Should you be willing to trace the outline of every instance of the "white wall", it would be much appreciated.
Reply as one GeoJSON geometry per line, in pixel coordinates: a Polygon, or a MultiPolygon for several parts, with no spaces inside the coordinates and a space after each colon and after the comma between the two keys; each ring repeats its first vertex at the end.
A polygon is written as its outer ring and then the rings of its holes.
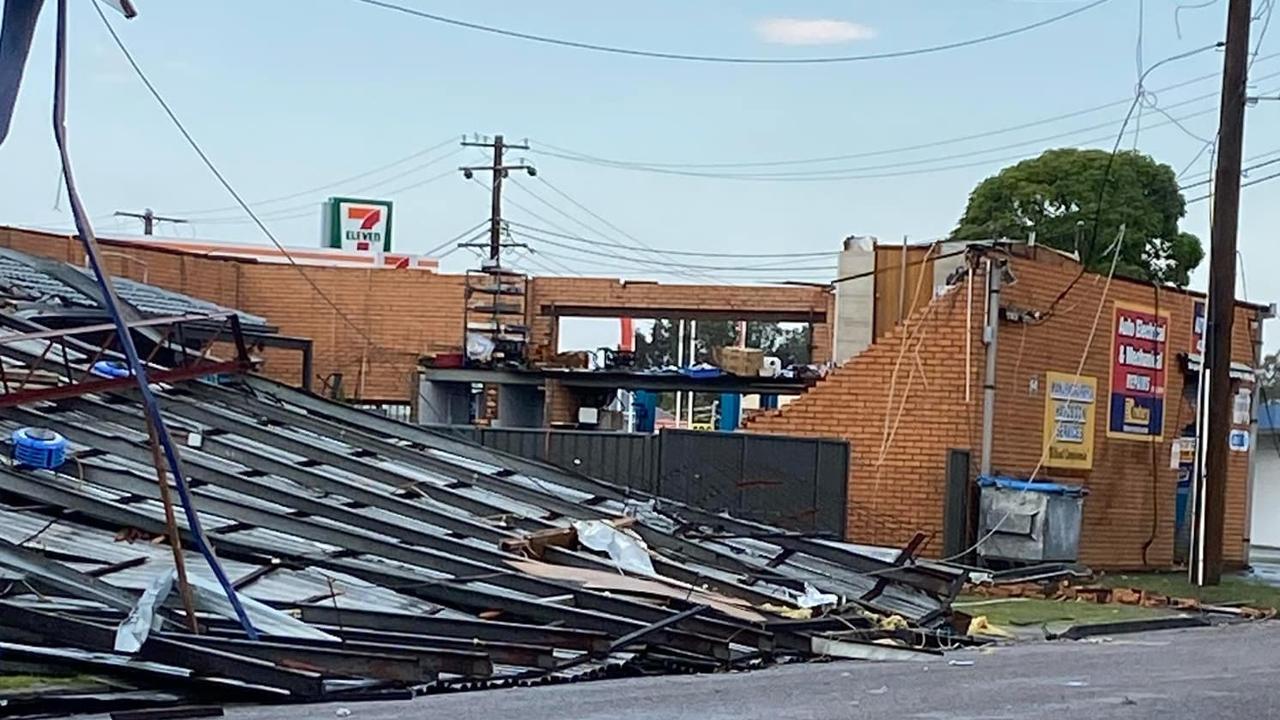
{"type": "Polygon", "coordinates": [[[875,299],[874,295],[875,281],[871,274],[875,269],[874,239],[851,237],[845,240],[838,262],[838,276],[866,275],[865,277],[840,283],[836,287],[836,298],[835,363],[839,364],[860,353],[872,343],[875,299]]]}
{"type": "Polygon", "coordinates": [[[1274,437],[1260,435],[1255,451],[1256,474],[1252,501],[1251,524],[1251,545],[1280,548],[1280,457],[1274,437]]]}

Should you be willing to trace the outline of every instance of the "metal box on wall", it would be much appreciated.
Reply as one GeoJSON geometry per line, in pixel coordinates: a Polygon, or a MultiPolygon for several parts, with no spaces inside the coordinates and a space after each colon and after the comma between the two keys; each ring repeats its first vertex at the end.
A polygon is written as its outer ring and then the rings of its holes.
{"type": "Polygon", "coordinates": [[[981,489],[980,500],[979,554],[983,559],[1027,563],[1056,562],[1073,562],[1078,559],[1083,499],[1088,490],[1080,486],[1057,483],[1037,482],[1001,477],[985,477],[978,480],[981,489]]]}

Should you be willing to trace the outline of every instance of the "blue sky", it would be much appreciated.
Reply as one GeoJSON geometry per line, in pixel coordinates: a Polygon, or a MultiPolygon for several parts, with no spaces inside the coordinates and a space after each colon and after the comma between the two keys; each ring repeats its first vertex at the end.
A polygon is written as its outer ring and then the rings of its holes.
{"type": "MultiPolygon", "coordinates": [[[[499,132],[588,154],[644,163],[736,163],[873,152],[1005,128],[1133,97],[1140,0],[1115,0],[1059,23],[987,44],[916,57],[849,64],[782,66],[696,64],[598,54],[497,37],[404,16],[348,0],[177,2],[138,0],[139,18],[114,22],[138,60],[228,177],[251,200],[290,195],[380,166],[462,134],[499,132]]],[[[847,234],[926,240],[951,230],[974,184],[1018,158],[1064,145],[1109,146],[1127,107],[1116,107],[992,137],[797,169],[845,169],[855,175],[913,174],[822,182],[756,182],[627,171],[529,153],[542,178],[626,233],[656,247],[751,253],[833,251],[847,234]]],[[[605,3],[570,0],[518,3],[489,0],[402,0],[407,5],[465,20],[583,41],[676,52],[779,57],[872,53],[948,43],[1034,22],[1084,4],[1063,0],[828,0],[605,3]],[[779,20],[833,21],[820,26],[778,24],[779,20]]],[[[135,231],[136,226],[106,218],[113,210],[151,208],[197,221],[171,234],[261,242],[138,83],[85,1],[74,5],[70,128],[81,191],[102,232],[135,231]]],[[[11,136],[0,153],[9,183],[0,198],[0,222],[65,226],[66,212],[53,209],[59,174],[49,126],[52,12],[45,12],[11,136]]],[[[488,217],[484,188],[450,176],[387,196],[396,202],[397,250],[426,251],[488,217]]],[[[321,200],[332,193],[381,196],[479,158],[448,147],[348,184],[258,206],[284,244],[318,244],[321,200]]],[[[1184,132],[1150,109],[1143,112],[1136,146],[1181,170],[1216,131],[1215,99],[1191,100],[1217,91],[1217,81],[1205,80],[1155,94],[1158,104],[1183,121],[1184,132]]],[[[1276,301],[1280,251],[1271,232],[1280,220],[1280,180],[1244,190],[1241,242],[1249,300],[1276,301]]],[[[1144,64],[1220,40],[1226,2],[1182,12],[1179,38],[1173,0],[1144,0],[1144,64]]],[[[634,244],[532,178],[509,185],[507,215],[514,221],[634,244]],[[547,208],[530,191],[578,220],[547,208]]],[[[597,274],[681,279],[644,264],[642,252],[603,247],[608,259],[535,242],[535,263],[597,274]]],[[[1245,158],[1280,150],[1280,102],[1262,102],[1249,111],[1245,158]]],[[[1221,53],[1208,52],[1156,69],[1146,86],[1157,89],[1220,71],[1221,53]]],[[[1280,29],[1272,29],[1255,68],[1254,77],[1280,73],[1280,29]]],[[[1208,241],[1208,202],[1192,203],[1183,227],[1208,241]]],[[[462,269],[476,260],[464,250],[444,259],[446,270],[462,269]]],[[[1187,183],[1206,178],[1208,153],[1186,172],[1187,183]]],[[[1259,93],[1280,94],[1279,74],[1256,85],[1259,93]]],[[[832,264],[820,258],[791,261],[798,269],[832,264]]],[[[830,273],[799,269],[795,276],[816,280],[830,273]]],[[[741,279],[709,269],[698,278],[741,279]]],[[[1280,347],[1280,330],[1271,329],[1267,346],[1280,347]]]]}

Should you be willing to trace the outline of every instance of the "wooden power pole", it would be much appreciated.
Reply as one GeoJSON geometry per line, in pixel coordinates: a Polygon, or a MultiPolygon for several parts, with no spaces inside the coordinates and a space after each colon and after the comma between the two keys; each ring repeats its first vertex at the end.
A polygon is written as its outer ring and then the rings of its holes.
{"type": "Polygon", "coordinates": [[[506,143],[502,134],[494,136],[493,141],[462,141],[463,147],[477,147],[492,148],[493,153],[492,166],[465,166],[460,168],[466,178],[471,179],[477,171],[492,172],[491,195],[491,212],[488,248],[490,261],[496,265],[500,265],[500,257],[502,245],[502,215],[501,196],[503,181],[512,169],[525,171],[531,176],[536,175],[536,169],[532,166],[523,164],[511,165],[504,165],[504,154],[507,149],[528,150],[529,146],[525,143],[517,144],[506,143]]]}
{"type": "Polygon", "coordinates": [[[1205,358],[1208,392],[1200,395],[1207,398],[1207,411],[1200,436],[1205,445],[1205,462],[1195,509],[1197,513],[1193,527],[1198,539],[1192,545],[1190,580],[1199,586],[1219,584],[1222,572],[1229,441],[1232,419],[1230,373],[1236,278],[1236,257],[1244,119],[1246,103],[1251,13],[1251,0],[1230,0],[1229,6],[1221,98],[1217,160],[1213,195],[1205,358]]]}
{"type": "Polygon", "coordinates": [[[159,221],[180,224],[188,222],[187,220],[183,219],[155,215],[151,208],[147,208],[141,213],[117,211],[113,214],[118,217],[127,217],[141,220],[143,224],[144,235],[151,237],[154,233],[155,222],[159,221]]]}

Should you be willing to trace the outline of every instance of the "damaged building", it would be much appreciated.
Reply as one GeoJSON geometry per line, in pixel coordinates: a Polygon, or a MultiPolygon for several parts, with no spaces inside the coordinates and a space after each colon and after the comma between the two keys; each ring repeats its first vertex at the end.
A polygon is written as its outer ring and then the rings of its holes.
{"type": "MultiPolygon", "coordinates": [[[[788,406],[754,416],[745,423],[749,432],[845,438],[852,444],[846,536],[856,542],[893,544],[923,530],[943,540],[927,550],[937,558],[965,552],[985,533],[972,484],[983,472],[984,435],[989,441],[988,475],[1053,480],[1085,488],[1078,559],[1093,568],[1171,567],[1186,557],[1189,469],[1193,461],[1198,380],[1203,350],[1205,299],[1202,294],[1084,270],[1076,260],[1050,248],[1019,245],[974,248],[944,243],[914,247],[849,248],[863,257],[855,287],[841,290],[840,308],[852,303],[873,310],[837,324],[837,333],[863,334],[865,350],[838,338],[837,347],[851,356],[788,406]],[[984,388],[989,358],[992,363],[994,412],[984,419],[984,388]],[[1004,282],[993,290],[988,279],[997,271],[1004,282]]],[[[1224,554],[1228,565],[1247,563],[1255,381],[1263,322],[1272,309],[1240,301],[1236,308],[1232,352],[1233,396],[1237,397],[1227,491],[1224,554]]],[[[1010,522],[995,534],[1031,535],[1031,528],[1010,522]]]]}

